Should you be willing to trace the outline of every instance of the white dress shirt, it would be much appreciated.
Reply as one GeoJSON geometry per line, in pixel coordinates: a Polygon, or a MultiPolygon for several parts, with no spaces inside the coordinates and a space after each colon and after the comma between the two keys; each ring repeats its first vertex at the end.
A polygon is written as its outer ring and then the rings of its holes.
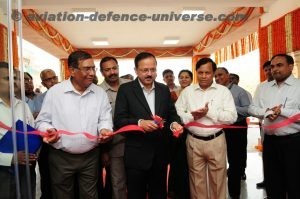
{"type": "Polygon", "coordinates": [[[152,86],[150,90],[146,89],[144,85],[143,85],[139,79],[138,80],[140,85],[142,89],[147,102],[152,113],[152,115],[155,115],[155,85],[153,81],[152,86]]]}
{"type": "MultiPolygon", "coordinates": [[[[250,114],[264,120],[264,125],[270,125],[284,120],[292,116],[300,113],[300,80],[291,75],[289,78],[287,78],[279,87],[275,80],[268,82],[266,82],[257,87],[253,100],[248,110],[250,114]],[[268,114],[266,111],[269,107],[269,110],[275,106],[281,105],[282,105],[281,109],[281,113],[275,121],[271,122],[269,119],[265,118],[268,114]]],[[[289,125],[281,128],[273,129],[264,129],[264,133],[269,134],[274,134],[279,136],[292,134],[300,131],[300,126],[299,122],[294,123],[289,125]]]]}
{"type": "MultiPolygon", "coordinates": [[[[231,93],[228,88],[213,82],[211,86],[205,90],[200,88],[199,84],[191,85],[185,88],[181,93],[175,105],[178,114],[181,118],[184,123],[194,121],[194,119],[191,112],[201,108],[204,108],[207,101],[209,110],[205,116],[195,121],[207,125],[222,124],[231,124],[235,122],[237,118],[237,114],[233,98],[231,93]]],[[[222,129],[216,128],[208,128],[192,127],[187,128],[193,133],[197,135],[204,136],[208,136],[214,134],[222,129]]]]}
{"type": "MultiPolygon", "coordinates": [[[[27,104],[16,98],[14,98],[14,107],[15,121],[20,120],[25,121],[23,117],[23,105],[25,106],[27,123],[32,126],[34,125],[34,120],[30,110],[27,104]]],[[[12,122],[11,107],[9,106],[0,98],[0,121],[6,125],[10,127],[12,127],[12,122]]],[[[5,166],[11,166],[13,155],[13,153],[1,153],[0,151],[0,165],[5,166]]],[[[0,128],[0,140],[6,134],[7,130],[5,129],[0,128]]]]}
{"type": "Polygon", "coordinates": [[[52,87],[48,90],[43,103],[41,111],[36,120],[36,128],[45,132],[47,129],[54,128],[58,130],[65,130],[74,133],[80,133],[75,135],[66,135],[62,134],[57,142],[52,144],[53,147],[70,153],[77,154],[83,153],[89,151],[98,145],[97,140],[91,140],[85,137],[81,132],[86,132],[95,136],[98,136],[101,129],[107,129],[112,130],[112,122],[111,107],[107,96],[104,90],[92,83],[81,95],[73,86],[70,79],[68,79],[52,87]]]}

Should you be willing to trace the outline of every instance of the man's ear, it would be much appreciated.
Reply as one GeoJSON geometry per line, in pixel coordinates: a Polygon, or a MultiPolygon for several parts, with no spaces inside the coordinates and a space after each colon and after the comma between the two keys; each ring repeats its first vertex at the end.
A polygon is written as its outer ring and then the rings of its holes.
{"type": "Polygon", "coordinates": [[[45,87],[46,87],[44,82],[42,80],[41,84],[45,87]]]}
{"type": "Polygon", "coordinates": [[[292,73],[294,66],[294,64],[289,64],[290,70],[292,73]]]}
{"type": "Polygon", "coordinates": [[[73,76],[75,72],[75,68],[71,67],[68,68],[70,75],[71,76],[73,76]]]}

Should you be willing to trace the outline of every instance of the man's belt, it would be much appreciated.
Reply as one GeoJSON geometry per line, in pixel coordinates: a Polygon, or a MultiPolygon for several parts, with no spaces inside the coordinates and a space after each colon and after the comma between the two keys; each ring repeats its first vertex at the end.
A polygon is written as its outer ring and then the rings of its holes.
{"type": "Polygon", "coordinates": [[[203,136],[197,135],[189,131],[188,132],[191,136],[197,139],[205,140],[206,141],[211,140],[217,137],[223,133],[225,131],[221,130],[220,131],[211,135],[207,136],[203,136]]]}

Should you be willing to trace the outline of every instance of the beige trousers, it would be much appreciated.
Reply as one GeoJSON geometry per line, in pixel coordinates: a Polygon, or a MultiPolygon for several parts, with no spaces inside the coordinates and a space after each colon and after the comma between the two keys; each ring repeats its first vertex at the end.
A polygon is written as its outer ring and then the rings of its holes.
{"type": "Polygon", "coordinates": [[[224,132],[223,134],[211,140],[207,141],[201,140],[188,135],[186,143],[187,145],[187,156],[189,169],[190,185],[191,199],[226,199],[226,142],[224,132]]]}

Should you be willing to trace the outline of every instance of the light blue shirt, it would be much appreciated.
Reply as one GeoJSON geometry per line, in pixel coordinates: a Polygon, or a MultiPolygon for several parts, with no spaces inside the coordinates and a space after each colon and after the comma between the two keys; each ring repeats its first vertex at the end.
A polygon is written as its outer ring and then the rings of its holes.
{"type": "Polygon", "coordinates": [[[40,112],[42,105],[44,99],[47,92],[47,91],[39,95],[33,99],[33,103],[34,107],[33,112],[40,112]]]}
{"type": "Polygon", "coordinates": [[[248,94],[246,90],[235,84],[229,84],[228,87],[233,96],[234,100],[234,101],[238,115],[238,117],[237,122],[238,122],[244,119],[249,115],[248,112],[248,108],[250,104],[249,94],[248,94]]]}
{"type": "Polygon", "coordinates": [[[54,128],[58,130],[65,130],[74,133],[80,133],[75,135],[66,135],[62,134],[60,138],[56,143],[51,145],[57,149],[60,149],[70,153],[77,154],[83,153],[89,151],[98,145],[97,140],[92,140],[88,139],[81,133],[86,132],[97,137],[102,128],[112,130],[112,122],[111,107],[107,96],[104,90],[92,83],[81,95],[73,86],[70,79],[69,79],[55,85],[48,90],[43,103],[41,111],[36,120],[36,128],[45,132],[47,129],[54,128]]]}
{"type": "Polygon", "coordinates": [[[25,101],[28,105],[32,114],[33,113],[36,111],[34,111],[35,109],[34,104],[34,100],[29,98],[25,96],[25,101]]]}
{"type": "MultiPolygon", "coordinates": [[[[275,80],[270,82],[266,82],[257,87],[253,100],[252,104],[250,105],[248,110],[250,114],[264,120],[264,125],[270,125],[284,120],[292,116],[300,113],[300,80],[292,75],[284,81],[281,85],[278,85],[275,80]],[[266,111],[269,107],[270,109],[281,104],[282,105],[281,109],[281,113],[275,121],[271,122],[269,119],[265,118],[267,116],[266,111]]],[[[296,133],[300,131],[300,122],[296,122],[282,128],[272,129],[264,129],[264,133],[269,134],[274,134],[279,136],[292,134],[296,133]]]]}

